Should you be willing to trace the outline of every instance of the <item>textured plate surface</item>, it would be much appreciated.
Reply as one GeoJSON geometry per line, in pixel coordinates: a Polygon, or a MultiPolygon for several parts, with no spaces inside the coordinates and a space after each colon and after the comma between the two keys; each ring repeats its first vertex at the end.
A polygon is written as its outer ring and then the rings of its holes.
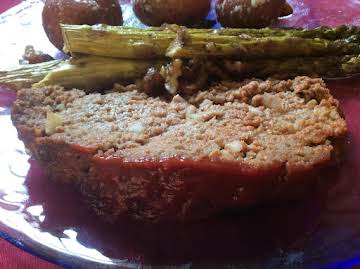
{"type": "MultiPolygon", "coordinates": [[[[328,81],[328,85],[334,95],[341,101],[349,126],[348,150],[343,165],[328,178],[332,181],[336,181],[337,185],[331,188],[328,193],[324,190],[300,203],[264,207],[226,215],[212,220],[188,224],[171,224],[153,225],[130,222],[123,220],[113,225],[107,225],[89,213],[75,192],[65,186],[50,182],[43,174],[36,161],[30,160],[10,120],[10,108],[16,94],[0,86],[0,235],[28,251],[59,264],[75,268],[345,268],[360,263],[360,124],[358,118],[360,114],[360,78],[328,81]]],[[[58,57],[62,57],[46,38],[41,26],[41,11],[43,3],[39,0],[28,0],[0,16],[0,68],[6,68],[17,64],[26,44],[33,44],[35,48],[58,57]]],[[[360,0],[291,0],[295,14],[279,21],[278,26],[315,27],[321,25],[333,26],[346,23],[360,26],[360,0]]],[[[125,2],[123,8],[126,25],[141,25],[125,2]]]]}

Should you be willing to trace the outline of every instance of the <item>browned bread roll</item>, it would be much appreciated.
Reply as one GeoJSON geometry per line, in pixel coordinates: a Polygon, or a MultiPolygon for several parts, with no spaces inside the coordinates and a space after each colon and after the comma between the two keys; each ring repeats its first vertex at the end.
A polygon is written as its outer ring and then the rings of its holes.
{"type": "Polygon", "coordinates": [[[269,25],[280,16],[282,10],[285,4],[285,0],[216,0],[216,11],[218,20],[222,25],[223,27],[246,28],[260,28],[265,27],[269,25]]]}
{"type": "Polygon", "coordinates": [[[171,23],[182,25],[190,25],[194,23],[198,22],[202,20],[208,15],[210,8],[210,0],[142,0],[133,0],[133,10],[137,16],[144,24],[154,26],[158,26],[164,23],[171,23]]]}
{"type": "Polygon", "coordinates": [[[46,0],[42,15],[43,19],[43,27],[50,41],[60,50],[63,48],[63,40],[60,25],[61,23],[68,24],[85,24],[92,25],[100,23],[112,25],[122,25],[123,21],[121,8],[117,0],[46,0]]]}

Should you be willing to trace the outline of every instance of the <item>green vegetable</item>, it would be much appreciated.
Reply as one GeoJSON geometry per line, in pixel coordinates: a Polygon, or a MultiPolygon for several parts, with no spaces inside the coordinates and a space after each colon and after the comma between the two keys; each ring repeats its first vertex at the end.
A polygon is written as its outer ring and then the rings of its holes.
{"type": "Polygon", "coordinates": [[[275,77],[281,79],[292,78],[296,76],[306,75],[309,76],[318,76],[328,78],[333,78],[350,76],[355,74],[360,73],[360,55],[346,55],[344,56],[336,56],[300,58],[268,59],[246,62],[242,63],[242,74],[249,76],[264,78],[271,77],[275,77]]]}
{"type": "Polygon", "coordinates": [[[320,28],[313,30],[287,29],[226,29],[216,30],[188,29],[180,27],[158,28],[141,29],[117,26],[98,25],[94,26],[80,25],[62,25],[65,45],[64,49],[69,52],[130,59],[147,59],[168,57],[172,58],[217,57],[245,60],[271,58],[347,55],[360,54],[359,28],[353,27],[341,27],[332,29],[326,28],[320,28]]]}
{"type": "Polygon", "coordinates": [[[18,89],[27,87],[31,87],[32,84],[38,82],[44,78],[48,73],[64,64],[64,61],[58,60],[54,60],[52,61],[36,64],[20,65],[22,66],[13,69],[0,71],[0,84],[4,84],[11,87],[11,88],[18,89]]]}
{"type": "Polygon", "coordinates": [[[42,87],[52,85],[60,85],[66,88],[76,88],[91,91],[110,89],[115,82],[133,82],[137,79],[142,78],[146,73],[149,67],[156,66],[160,66],[163,62],[118,59],[92,56],[76,59],[69,60],[63,63],[60,67],[50,71],[42,80],[32,86],[35,87],[42,87]]]}

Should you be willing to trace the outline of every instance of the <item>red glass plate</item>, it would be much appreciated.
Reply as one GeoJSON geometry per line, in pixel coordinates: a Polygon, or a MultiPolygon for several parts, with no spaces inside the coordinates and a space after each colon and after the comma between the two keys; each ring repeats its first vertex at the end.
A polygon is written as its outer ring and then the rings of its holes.
{"type": "MultiPolygon", "coordinates": [[[[185,224],[176,223],[156,225],[120,220],[115,224],[105,224],[89,212],[75,191],[66,186],[51,182],[43,174],[36,161],[30,160],[10,120],[10,108],[16,93],[4,88],[0,89],[0,235],[20,247],[43,258],[70,268],[346,268],[360,263],[360,124],[358,118],[360,114],[360,78],[347,79],[326,81],[332,92],[341,102],[349,127],[348,145],[344,163],[328,177],[330,182],[337,182],[335,186],[308,197],[302,202],[286,203],[229,213],[210,220],[185,224]]],[[[38,49],[58,57],[63,57],[47,40],[41,26],[41,11],[43,3],[39,0],[28,0],[0,16],[0,68],[7,68],[17,64],[26,44],[32,44],[38,49]]],[[[360,0],[290,0],[295,13],[279,21],[278,26],[315,27],[321,25],[335,26],[341,24],[351,24],[360,26],[360,0]]],[[[134,16],[128,4],[123,2],[124,17],[127,25],[142,26],[134,16]]]]}

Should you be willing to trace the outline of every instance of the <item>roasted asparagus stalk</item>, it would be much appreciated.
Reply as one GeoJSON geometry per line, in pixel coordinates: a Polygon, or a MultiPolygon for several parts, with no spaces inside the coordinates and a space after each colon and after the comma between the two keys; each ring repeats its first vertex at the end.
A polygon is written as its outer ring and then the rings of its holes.
{"type": "Polygon", "coordinates": [[[290,77],[298,75],[315,75],[329,77],[341,77],[351,75],[360,72],[360,27],[342,26],[335,28],[328,28],[322,27],[310,30],[298,29],[220,29],[216,30],[208,29],[192,29],[171,25],[164,27],[154,27],[146,29],[138,29],[126,27],[118,27],[102,25],[92,26],[62,25],[65,41],[65,49],[73,53],[81,53],[93,55],[62,61],[56,60],[39,64],[26,65],[10,70],[0,71],[0,84],[5,84],[15,88],[28,87],[33,84],[37,87],[53,84],[58,84],[68,87],[76,87],[88,90],[93,90],[112,85],[114,81],[125,82],[131,82],[143,76],[149,67],[157,67],[171,61],[171,58],[198,58],[209,61],[240,62],[242,67],[241,72],[236,75],[260,77],[275,76],[290,77]]]}
{"type": "Polygon", "coordinates": [[[191,40],[191,44],[184,43],[184,45],[177,42],[172,43],[166,54],[168,57],[175,58],[210,57],[219,57],[246,60],[250,60],[270,58],[274,59],[296,57],[315,57],[339,55],[360,54],[360,44],[354,43],[349,43],[343,40],[339,40],[331,41],[323,39],[305,39],[297,37],[284,37],[261,38],[244,40],[242,37],[226,38],[222,40],[218,39],[210,42],[206,41],[212,39],[211,37],[204,39],[195,35],[191,40]]]}
{"type": "MultiPolygon", "coordinates": [[[[52,61],[47,63],[27,65],[17,69],[0,73],[0,83],[6,84],[18,89],[24,87],[28,87],[35,82],[34,87],[41,87],[51,85],[59,85],[69,88],[77,88],[92,91],[110,89],[115,82],[132,83],[138,79],[142,79],[150,67],[155,67],[158,71],[163,66],[167,64],[168,60],[150,61],[127,60],[114,58],[90,56],[77,59],[72,59],[64,61],[52,61]]],[[[294,77],[299,75],[320,76],[328,78],[345,77],[360,73],[360,55],[345,55],[347,56],[285,58],[281,59],[264,59],[252,61],[220,60],[215,60],[211,65],[216,65],[219,69],[226,73],[226,76],[235,80],[247,77],[256,77],[263,78],[272,77],[284,79],[294,77]]]]}
{"type": "Polygon", "coordinates": [[[281,79],[285,79],[303,75],[329,78],[337,78],[351,76],[360,73],[360,55],[347,55],[343,56],[319,57],[298,58],[270,59],[266,59],[247,62],[242,62],[241,65],[240,74],[244,74],[248,76],[258,77],[262,78],[273,77],[281,79]]]}
{"type": "MultiPolygon", "coordinates": [[[[319,38],[331,40],[344,39],[348,39],[348,41],[357,42],[360,40],[353,37],[360,37],[360,27],[343,25],[336,27],[323,27],[323,26],[312,29],[296,28],[262,28],[258,29],[242,28],[230,28],[208,29],[186,28],[176,25],[166,25],[161,27],[151,27],[144,29],[135,29],[146,33],[163,32],[172,32],[176,33],[179,29],[186,29],[191,34],[213,34],[227,36],[248,36],[256,38],[257,37],[289,36],[307,38],[319,38]]],[[[134,27],[127,27],[123,26],[121,29],[133,31],[134,27]]],[[[111,25],[108,29],[112,29],[111,25]]],[[[64,27],[68,27],[65,24],[64,27]]]]}
{"type": "Polygon", "coordinates": [[[75,88],[82,89],[86,91],[92,91],[110,89],[115,82],[132,83],[137,79],[142,78],[150,67],[155,67],[159,68],[164,63],[160,61],[148,61],[119,59],[106,57],[89,56],[76,59],[71,59],[67,61],[58,68],[55,69],[48,73],[42,80],[37,83],[33,84],[33,87],[42,87],[50,85],[60,85],[66,88],[75,88]]]}
{"type": "Polygon", "coordinates": [[[141,59],[162,58],[166,56],[172,58],[219,57],[245,60],[271,58],[328,56],[360,54],[360,42],[356,42],[360,37],[359,28],[354,27],[329,29],[330,28],[320,28],[313,30],[302,30],[298,29],[280,30],[265,29],[261,30],[249,29],[232,29],[214,30],[188,29],[179,27],[175,31],[168,27],[162,30],[158,28],[140,29],[117,26],[98,25],[94,26],[78,25],[62,25],[66,51],[73,53],[81,53],[102,56],[132,59],[141,59]],[[256,30],[260,33],[256,36],[256,30]]]}
{"type": "Polygon", "coordinates": [[[31,85],[38,82],[43,79],[46,75],[56,68],[60,68],[64,63],[64,61],[58,60],[52,60],[52,61],[36,64],[20,65],[22,66],[7,70],[0,70],[0,84],[3,84],[15,89],[18,89],[26,87],[31,87],[31,85]]]}
{"type": "Polygon", "coordinates": [[[0,71],[0,84],[6,85],[16,90],[27,87],[42,87],[50,85],[60,85],[67,88],[77,88],[89,91],[93,91],[102,89],[111,88],[114,82],[132,83],[137,79],[142,78],[150,67],[160,68],[165,62],[160,60],[154,61],[126,60],[106,57],[106,58],[94,56],[84,56],[84,57],[66,60],[56,60],[38,64],[30,64],[21,66],[10,70],[0,71]]]}

